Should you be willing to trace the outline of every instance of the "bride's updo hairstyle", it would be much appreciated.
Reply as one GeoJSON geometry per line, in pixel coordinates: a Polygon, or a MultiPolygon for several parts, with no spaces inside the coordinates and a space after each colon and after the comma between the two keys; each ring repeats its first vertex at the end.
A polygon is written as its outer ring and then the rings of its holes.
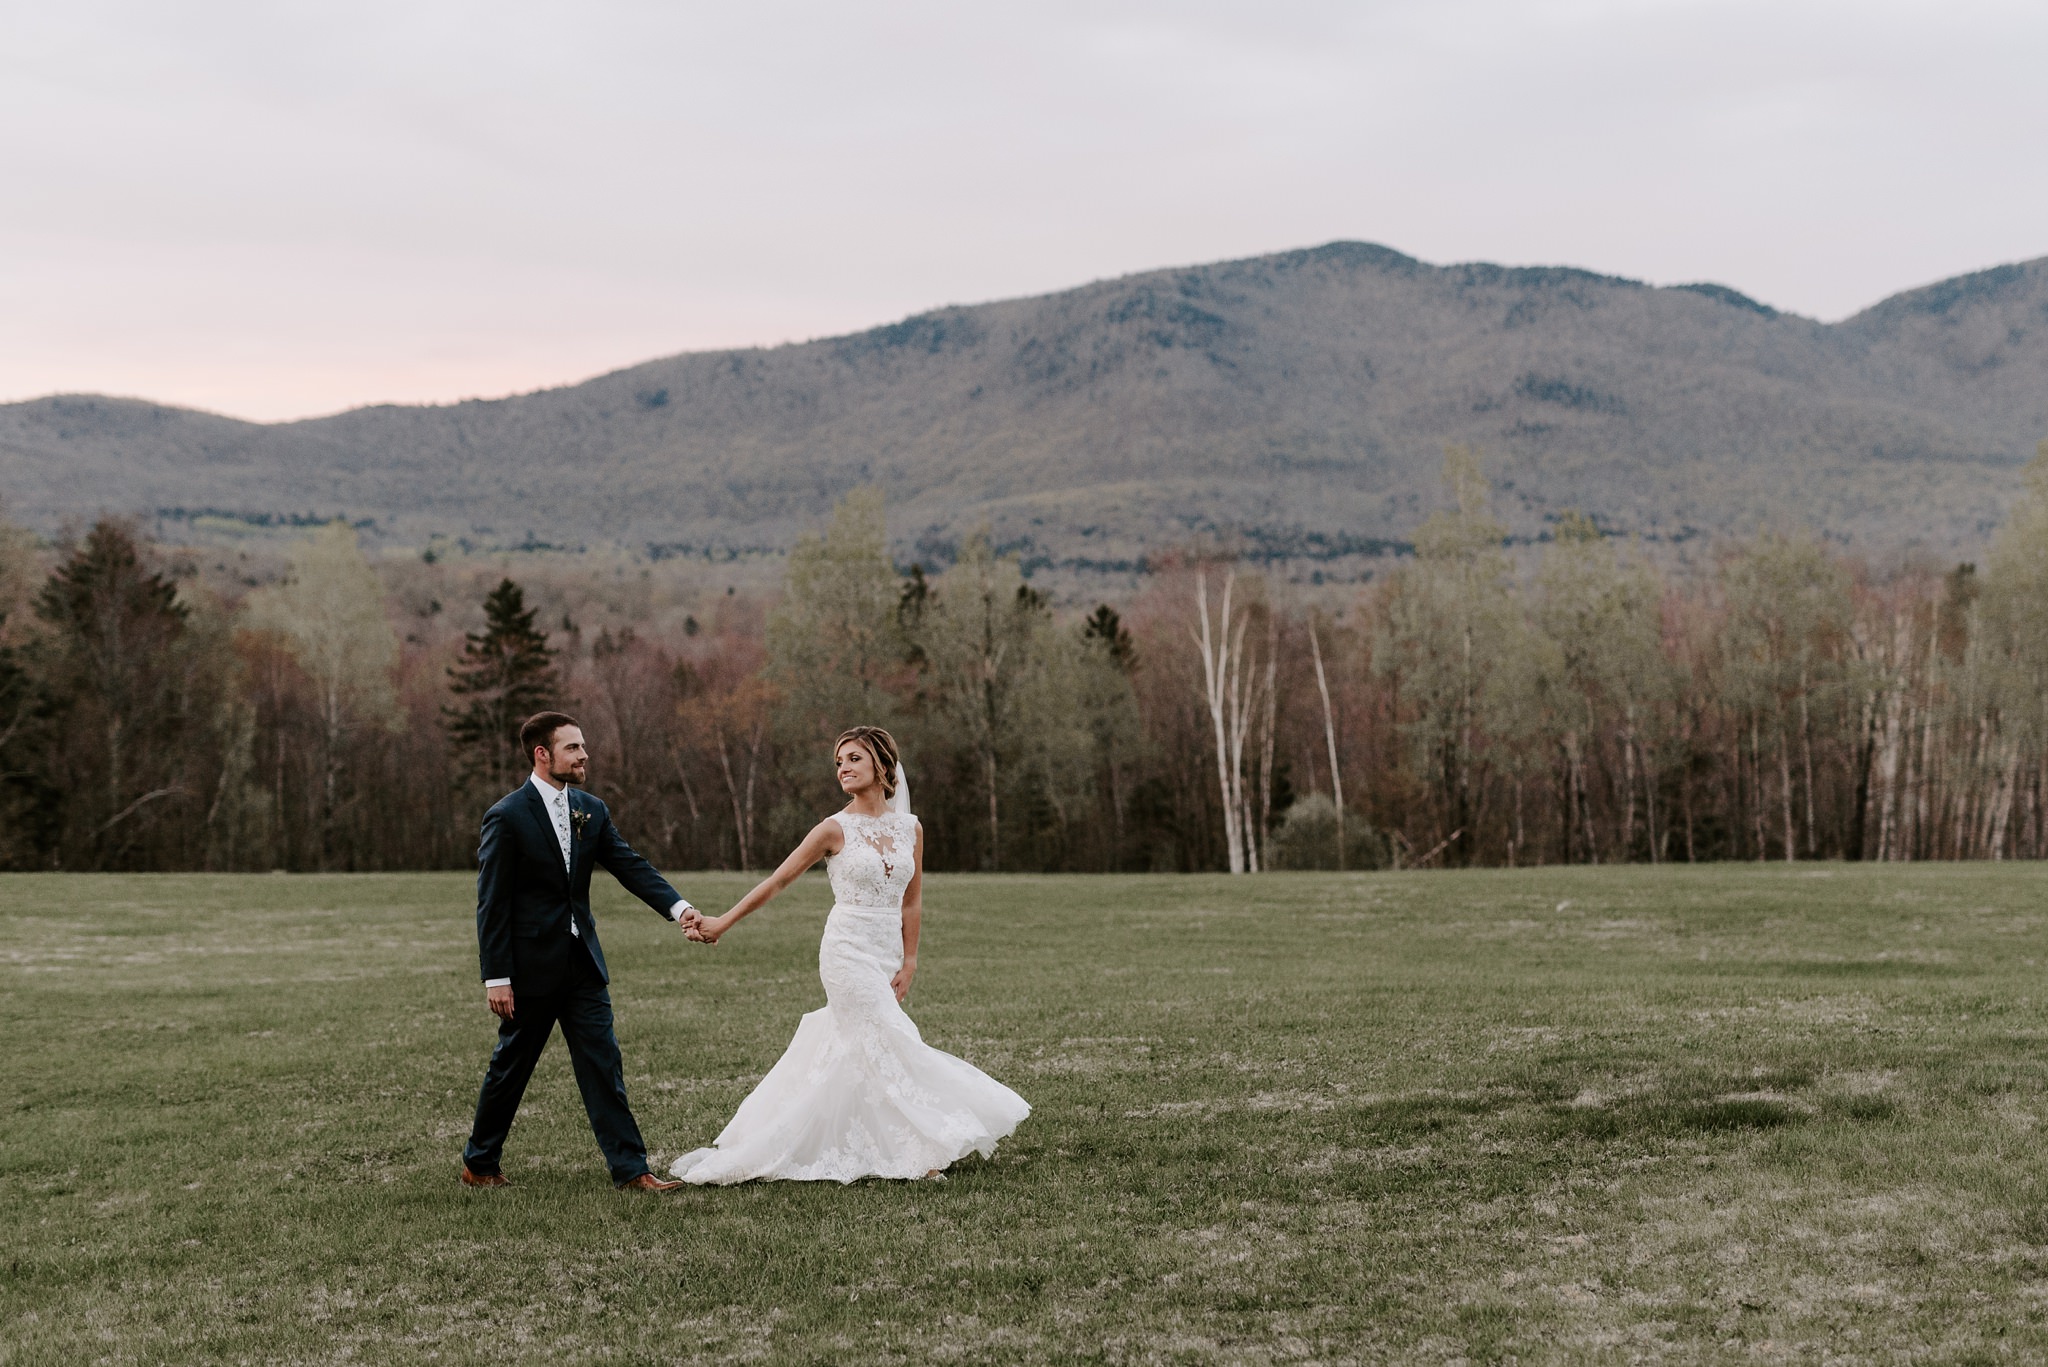
{"type": "Polygon", "coordinates": [[[839,749],[849,742],[856,742],[867,747],[874,762],[886,798],[893,798],[896,790],[896,773],[900,760],[897,744],[889,732],[883,728],[871,726],[856,726],[842,733],[834,743],[832,750],[835,760],[839,749]]]}

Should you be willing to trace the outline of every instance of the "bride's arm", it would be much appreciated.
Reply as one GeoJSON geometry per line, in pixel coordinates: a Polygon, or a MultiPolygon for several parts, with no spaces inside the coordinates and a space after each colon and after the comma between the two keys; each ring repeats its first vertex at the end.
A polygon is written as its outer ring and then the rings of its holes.
{"type": "Polygon", "coordinates": [[[905,890],[902,905],[903,964],[892,980],[892,987],[899,1002],[905,999],[916,971],[918,947],[921,930],[921,889],[923,834],[920,822],[917,829],[913,876],[905,890]]]}
{"type": "Polygon", "coordinates": [[[737,922],[766,904],[820,860],[838,852],[844,841],[837,819],[829,818],[817,824],[779,867],[722,916],[705,919],[699,923],[692,937],[706,943],[714,943],[737,922]]]}

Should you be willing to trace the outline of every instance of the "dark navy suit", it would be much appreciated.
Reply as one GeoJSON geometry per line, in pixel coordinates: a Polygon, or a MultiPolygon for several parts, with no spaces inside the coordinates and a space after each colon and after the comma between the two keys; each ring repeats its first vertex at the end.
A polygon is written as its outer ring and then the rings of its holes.
{"type": "Polygon", "coordinates": [[[619,835],[603,802],[573,787],[568,790],[572,832],[570,862],[565,866],[560,840],[545,803],[530,781],[495,804],[484,817],[479,850],[477,926],[483,980],[511,979],[515,1018],[500,1023],[498,1041],[485,1077],[463,1161],[478,1176],[500,1172],[503,1145],[529,1078],[556,1024],[561,1028],[591,1125],[616,1183],[647,1173],[646,1148],[628,1105],[609,996],[607,968],[588,901],[592,869],[602,865],[626,889],[666,918],[680,897],[665,879],[619,835]]]}

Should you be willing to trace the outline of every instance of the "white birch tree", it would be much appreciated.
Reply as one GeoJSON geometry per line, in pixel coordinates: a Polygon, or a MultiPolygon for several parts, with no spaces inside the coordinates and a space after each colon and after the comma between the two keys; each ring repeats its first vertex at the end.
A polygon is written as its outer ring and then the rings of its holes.
{"type": "Polygon", "coordinates": [[[1252,615],[1248,605],[1234,602],[1238,579],[1234,569],[1225,571],[1220,603],[1212,621],[1206,566],[1196,576],[1195,624],[1189,629],[1203,664],[1204,701],[1211,719],[1229,872],[1236,874],[1257,871],[1259,854],[1253,826],[1253,812],[1246,784],[1245,749],[1254,716],[1261,700],[1261,682],[1255,661],[1247,668],[1246,648],[1252,615]]]}

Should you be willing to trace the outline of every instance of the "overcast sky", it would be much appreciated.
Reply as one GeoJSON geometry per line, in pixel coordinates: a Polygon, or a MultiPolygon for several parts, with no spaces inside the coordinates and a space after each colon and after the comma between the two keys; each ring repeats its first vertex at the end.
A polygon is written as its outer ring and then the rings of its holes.
{"type": "Polygon", "coordinates": [[[309,415],[377,401],[443,401],[554,385],[676,351],[829,336],[935,306],[1053,290],[1112,274],[1357,238],[1432,260],[1567,264],[1664,283],[1717,280],[1783,308],[1835,320],[1903,287],[2048,252],[2048,7],[2039,0],[1411,0],[1011,4],[461,0],[0,0],[0,399],[76,390],[136,395],[260,419],[309,415]]]}

